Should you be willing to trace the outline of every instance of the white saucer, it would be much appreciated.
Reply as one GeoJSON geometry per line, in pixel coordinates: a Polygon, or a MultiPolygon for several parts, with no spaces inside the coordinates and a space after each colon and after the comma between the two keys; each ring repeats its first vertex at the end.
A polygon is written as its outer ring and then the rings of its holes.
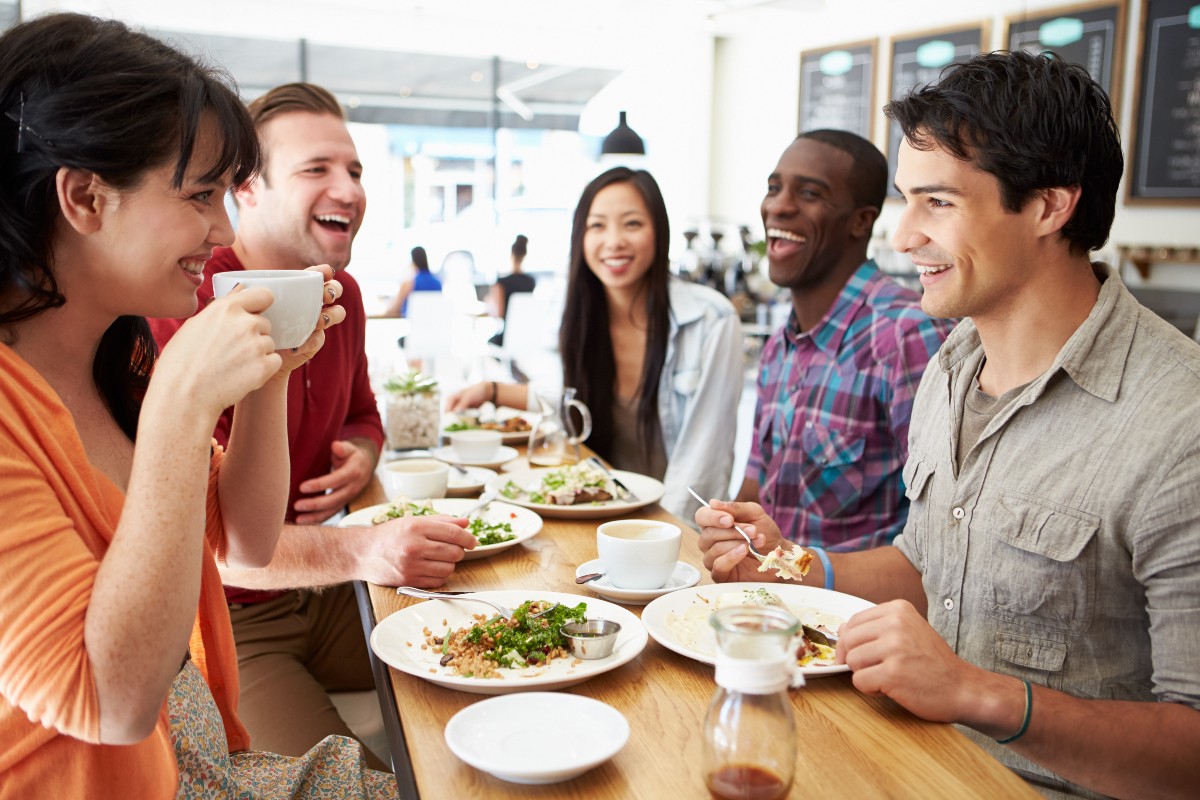
{"type": "MultiPolygon", "coordinates": [[[[616,602],[631,605],[643,605],[660,596],[696,585],[701,580],[701,571],[689,564],[679,561],[667,582],[663,587],[656,589],[627,589],[613,586],[605,576],[582,585],[602,597],[616,602]]],[[[599,559],[594,559],[578,566],[576,570],[576,577],[602,571],[603,568],[599,559]]]]}
{"type": "Polygon", "coordinates": [[[495,477],[497,473],[493,470],[479,467],[464,467],[468,475],[463,475],[453,468],[448,473],[447,496],[452,497],[477,496],[482,489],[485,483],[495,477]]]}
{"type": "Polygon", "coordinates": [[[432,456],[436,459],[448,462],[456,463],[466,466],[482,467],[495,469],[518,456],[518,451],[512,447],[501,445],[493,457],[485,461],[475,461],[463,460],[452,446],[443,446],[432,450],[432,456]]]}

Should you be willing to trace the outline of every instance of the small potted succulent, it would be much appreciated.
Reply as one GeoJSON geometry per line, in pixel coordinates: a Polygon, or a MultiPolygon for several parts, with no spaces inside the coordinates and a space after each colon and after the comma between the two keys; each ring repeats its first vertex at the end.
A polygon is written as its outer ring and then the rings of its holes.
{"type": "Polygon", "coordinates": [[[436,447],[439,443],[440,395],[437,380],[416,370],[410,370],[406,374],[389,379],[384,386],[386,393],[386,407],[387,447],[395,450],[436,447]]]}

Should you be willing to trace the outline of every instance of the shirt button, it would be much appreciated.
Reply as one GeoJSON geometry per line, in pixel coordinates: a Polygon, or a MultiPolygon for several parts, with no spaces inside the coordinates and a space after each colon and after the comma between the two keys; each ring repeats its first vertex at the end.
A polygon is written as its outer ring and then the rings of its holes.
{"type": "Polygon", "coordinates": [[[951,598],[947,598],[943,600],[943,604],[946,610],[953,610],[954,606],[954,602],[951,598]]]}
{"type": "Polygon", "coordinates": [[[960,520],[964,518],[965,512],[962,507],[955,507],[952,511],[952,515],[956,520],[960,520]]]}

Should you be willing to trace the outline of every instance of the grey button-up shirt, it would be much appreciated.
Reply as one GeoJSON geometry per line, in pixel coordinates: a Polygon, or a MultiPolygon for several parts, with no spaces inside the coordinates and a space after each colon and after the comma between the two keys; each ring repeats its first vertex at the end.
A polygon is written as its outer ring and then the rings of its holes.
{"type": "MultiPolygon", "coordinates": [[[[904,480],[912,505],[906,527],[896,543],[923,576],[931,623],[960,657],[983,668],[1091,699],[1177,702],[1200,707],[1200,347],[1136,302],[1112,271],[1100,265],[1101,291],[1088,318],[1066,343],[1050,367],[992,420],[956,471],[958,434],[964,401],[984,354],[976,328],[968,319],[957,327],[926,371],[915,401],[904,480]]],[[[966,734],[1050,795],[1089,793],[966,728],[966,734]]]]}

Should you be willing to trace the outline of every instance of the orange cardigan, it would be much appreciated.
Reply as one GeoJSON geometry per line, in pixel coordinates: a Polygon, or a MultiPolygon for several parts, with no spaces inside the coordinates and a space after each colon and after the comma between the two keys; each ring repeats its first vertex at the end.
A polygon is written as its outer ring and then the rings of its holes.
{"type": "MultiPolygon", "coordinates": [[[[174,797],[178,780],[165,699],[155,731],[144,741],[128,746],[99,745],[99,702],[84,641],[84,620],[96,572],[114,533],[125,497],[107,477],[90,466],[72,417],[50,386],[8,347],[0,343],[0,798],[49,797],[174,797]]],[[[190,643],[193,659],[206,677],[222,715],[230,751],[249,749],[249,735],[236,716],[238,688],[236,657],[229,616],[213,553],[222,553],[224,532],[216,495],[216,478],[223,453],[214,441],[207,504],[206,537],[199,608],[190,643]]]]}

